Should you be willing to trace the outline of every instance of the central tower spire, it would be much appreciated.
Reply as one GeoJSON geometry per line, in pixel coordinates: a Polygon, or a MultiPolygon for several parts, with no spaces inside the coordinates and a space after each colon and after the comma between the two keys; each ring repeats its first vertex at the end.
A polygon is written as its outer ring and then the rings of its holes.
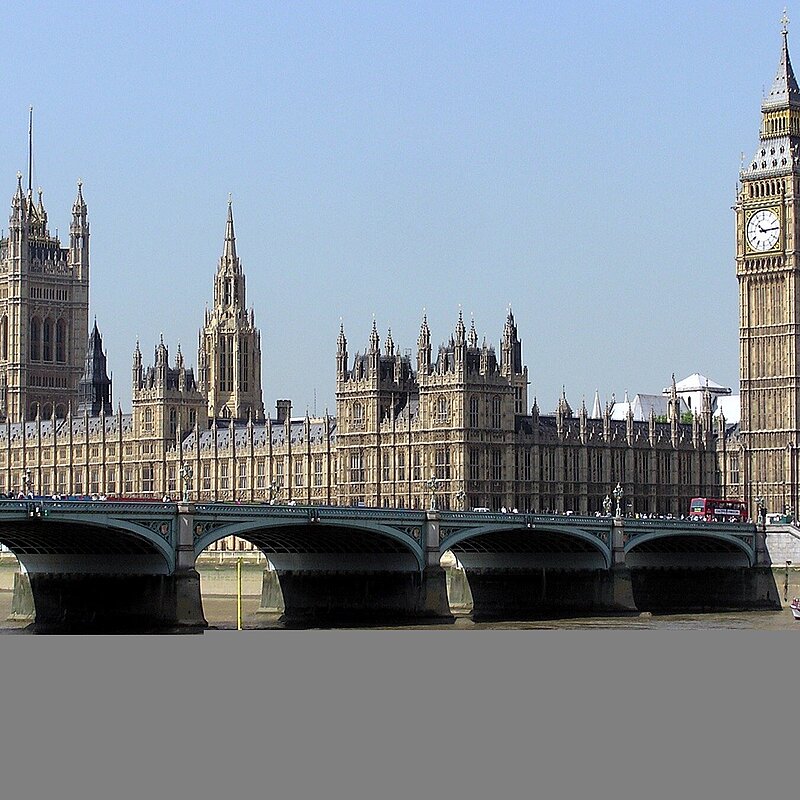
{"type": "Polygon", "coordinates": [[[245,277],[237,254],[232,205],[229,195],[223,250],[215,276],[213,309],[207,314],[206,323],[199,336],[199,356],[201,389],[207,394],[209,416],[246,420],[251,417],[256,421],[264,418],[261,384],[261,365],[260,334],[254,323],[254,312],[246,307],[245,277]]]}

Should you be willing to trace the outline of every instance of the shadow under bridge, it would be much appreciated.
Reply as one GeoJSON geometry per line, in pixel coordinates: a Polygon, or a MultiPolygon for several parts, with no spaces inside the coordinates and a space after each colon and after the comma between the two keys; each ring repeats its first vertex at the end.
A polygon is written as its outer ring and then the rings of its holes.
{"type": "Polygon", "coordinates": [[[607,610],[614,606],[610,572],[612,523],[610,518],[579,518],[575,516],[468,513],[443,513],[440,531],[440,545],[442,553],[450,549],[464,568],[473,602],[472,615],[474,619],[540,618],[607,610]]]}
{"type": "Polygon", "coordinates": [[[373,623],[401,619],[440,618],[449,616],[444,573],[437,565],[438,574],[431,576],[425,565],[424,541],[426,533],[426,513],[356,508],[279,506],[237,506],[195,505],[193,527],[195,558],[212,543],[228,536],[235,536],[249,541],[265,554],[273,568],[264,571],[262,593],[262,610],[272,610],[266,598],[281,596],[284,620],[301,624],[326,624],[349,620],[373,623]]]}
{"type": "Polygon", "coordinates": [[[261,550],[278,570],[350,572],[387,571],[420,571],[424,565],[424,555],[421,541],[424,534],[425,514],[395,514],[379,511],[330,507],[268,506],[226,506],[197,504],[194,509],[194,543],[195,557],[216,541],[231,536],[246,540],[261,550]]]}

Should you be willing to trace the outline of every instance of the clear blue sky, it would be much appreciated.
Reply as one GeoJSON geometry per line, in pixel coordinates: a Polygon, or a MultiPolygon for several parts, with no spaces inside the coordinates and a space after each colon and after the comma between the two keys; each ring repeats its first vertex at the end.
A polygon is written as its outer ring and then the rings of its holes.
{"type": "MultiPolygon", "coordinates": [[[[340,317],[344,322],[351,355],[365,347],[374,314],[383,340],[389,326],[399,347],[415,349],[422,309],[426,308],[435,344],[450,337],[461,305],[480,333],[497,345],[509,301],[513,304],[532,385],[543,412],[554,408],[563,383],[574,409],[599,393],[659,392],[671,379],[699,371],[723,384],[738,388],[738,331],[732,206],[742,150],[749,160],[757,145],[760,101],[778,66],[782,2],[469,3],[428,1],[417,3],[66,3],[5,3],[0,11],[3,114],[0,120],[0,190],[10,206],[17,171],[26,171],[27,106],[34,105],[35,185],[42,186],[52,228],[67,232],[76,179],[83,178],[92,231],[91,314],[96,314],[114,375],[116,400],[129,409],[131,354],[138,334],[147,360],[162,330],[172,355],[179,340],[188,362],[196,365],[197,335],[222,247],[228,192],[233,193],[238,247],[262,339],[265,405],[288,396],[298,413],[334,407],[334,353],[340,317]]],[[[800,3],[790,3],[790,50],[800,68],[800,3]]]]}

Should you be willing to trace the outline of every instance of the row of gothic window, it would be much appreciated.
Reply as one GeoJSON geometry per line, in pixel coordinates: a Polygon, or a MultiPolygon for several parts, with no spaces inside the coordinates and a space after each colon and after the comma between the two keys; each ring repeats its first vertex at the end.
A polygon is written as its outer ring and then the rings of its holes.
{"type": "MultiPolygon", "coordinates": [[[[43,420],[51,419],[53,415],[53,405],[50,403],[45,403],[41,405],[35,401],[30,404],[29,413],[29,419],[36,419],[38,413],[43,420]]],[[[66,406],[58,403],[55,407],[55,417],[58,419],[65,419],[67,412],[66,406]]]]}
{"type": "MultiPolygon", "coordinates": [[[[757,198],[780,194],[783,191],[784,185],[783,181],[777,180],[768,181],[750,184],[748,188],[748,194],[750,198],[757,198]]],[[[777,160],[772,164],[777,167],[777,160]]],[[[786,159],[782,159],[785,166],[786,159]]],[[[754,163],[754,169],[758,166],[754,163]]]]}
{"type": "MultiPolygon", "coordinates": [[[[234,391],[234,353],[233,336],[220,336],[218,361],[219,377],[218,385],[220,391],[225,392],[234,391]]],[[[238,380],[240,392],[249,392],[249,368],[250,364],[248,344],[247,340],[243,338],[240,342],[238,357],[238,380]]]]}
{"type": "Polygon", "coordinates": [[[38,317],[33,317],[30,322],[30,361],[43,361],[61,363],[66,363],[66,356],[67,328],[66,321],[62,319],[55,321],[48,317],[41,321],[38,317]]]}
{"type": "MultiPolygon", "coordinates": [[[[498,429],[502,428],[502,400],[499,395],[486,400],[486,416],[492,429],[498,429]]],[[[433,410],[434,423],[447,425],[450,421],[450,404],[448,398],[441,397],[436,400],[433,410]]],[[[365,406],[360,402],[354,402],[351,409],[351,430],[363,430],[365,426],[365,406]]],[[[480,399],[476,396],[471,396],[469,400],[469,407],[468,426],[473,429],[478,429],[480,425],[480,399]]]]}

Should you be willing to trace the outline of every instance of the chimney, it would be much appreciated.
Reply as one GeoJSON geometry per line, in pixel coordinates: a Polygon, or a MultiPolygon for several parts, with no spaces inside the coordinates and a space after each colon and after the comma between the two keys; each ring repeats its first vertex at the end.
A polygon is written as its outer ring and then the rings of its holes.
{"type": "Polygon", "coordinates": [[[290,418],[292,405],[290,400],[277,400],[277,423],[283,423],[290,418]]]}

